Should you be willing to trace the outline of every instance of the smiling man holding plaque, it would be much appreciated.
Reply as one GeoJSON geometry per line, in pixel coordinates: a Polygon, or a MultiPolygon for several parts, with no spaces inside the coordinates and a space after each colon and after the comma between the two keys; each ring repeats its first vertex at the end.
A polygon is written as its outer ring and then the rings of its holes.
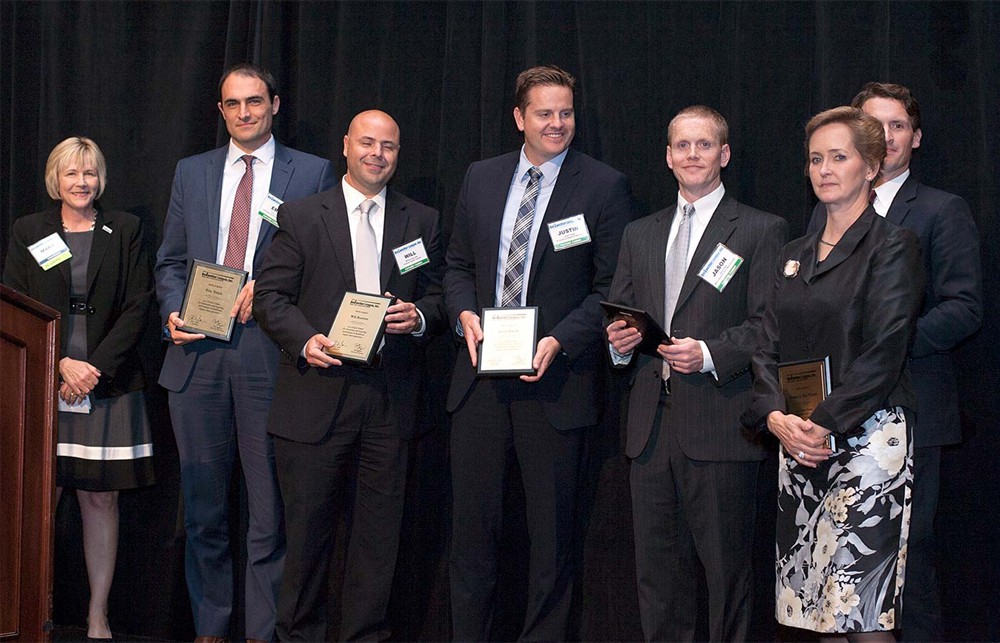
{"type": "Polygon", "coordinates": [[[511,454],[517,458],[524,484],[531,549],[527,613],[520,638],[564,641],[573,585],[571,556],[580,452],[585,429],[598,424],[603,366],[600,301],[607,298],[621,234],[631,215],[631,195],[625,175],[569,147],[575,132],[573,77],[558,67],[544,66],[523,71],[516,80],[514,119],[525,140],[520,151],[471,164],[458,199],[445,279],[449,317],[463,337],[448,400],[448,410],[454,412],[451,441],[454,512],[450,575],[454,640],[490,640],[498,566],[498,543],[504,481],[511,454]],[[483,310],[494,307],[518,309],[537,305],[537,343],[532,333],[522,332],[519,342],[503,332],[500,350],[515,356],[525,341],[532,362],[520,368],[506,368],[517,360],[498,360],[498,371],[535,372],[523,375],[477,375],[479,341],[488,356],[491,324],[513,328],[512,319],[483,310]]]}
{"type": "Polygon", "coordinates": [[[348,171],[337,188],[282,206],[277,213],[280,226],[256,285],[253,314],[283,352],[268,428],[274,436],[279,481],[285,506],[288,554],[279,603],[278,634],[282,640],[327,640],[327,590],[336,524],[344,509],[339,492],[350,461],[358,459],[353,517],[347,552],[340,633],[329,633],[336,640],[385,639],[390,633],[386,611],[395,565],[403,507],[408,441],[414,434],[423,375],[423,338],[444,327],[441,281],[444,266],[438,213],[386,187],[396,168],[400,144],[398,125],[387,113],[371,109],[355,116],[343,141],[348,171]],[[377,353],[357,364],[331,354],[349,355],[361,339],[377,353]],[[375,333],[384,322],[384,345],[375,333]],[[389,303],[381,320],[380,302],[389,303]]]}

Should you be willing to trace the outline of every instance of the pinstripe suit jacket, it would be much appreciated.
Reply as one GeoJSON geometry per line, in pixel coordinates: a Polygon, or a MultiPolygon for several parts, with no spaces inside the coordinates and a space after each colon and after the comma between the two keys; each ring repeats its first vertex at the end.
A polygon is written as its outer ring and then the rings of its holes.
{"type": "MultiPolygon", "coordinates": [[[[706,342],[715,364],[718,381],[709,373],[671,374],[672,404],[670,423],[687,458],[706,461],[748,461],[764,459],[764,448],[746,438],[741,428],[740,415],[749,402],[751,387],[750,358],[753,353],[768,286],[779,253],[787,238],[787,223],[783,218],[747,207],[726,194],[713,215],[691,259],[670,326],[676,336],[688,336],[706,342]],[[720,242],[745,260],[721,293],[696,275],[720,242]]],[[[668,237],[677,203],[632,223],[625,229],[610,300],[648,311],[655,319],[664,319],[665,258],[668,237]]],[[[662,359],[636,353],[627,367],[632,369],[627,426],[626,455],[635,458],[643,451],[651,431],[662,386],[661,377],[662,359]]]]}

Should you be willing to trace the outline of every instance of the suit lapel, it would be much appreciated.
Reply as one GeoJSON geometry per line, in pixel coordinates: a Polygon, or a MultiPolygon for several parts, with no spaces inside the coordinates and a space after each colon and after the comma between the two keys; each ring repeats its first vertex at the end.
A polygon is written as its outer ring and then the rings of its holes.
{"type": "Polygon", "coordinates": [[[388,189],[386,199],[386,209],[383,222],[383,236],[380,266],[380,282],[383,293],[389,289],[389,283],[396,270],[396,261],[392,250],[414,239],[405,238],[408,222],[408,214],[402,200],[393,190],[388,189]]]}
{"type": "Polygon", "coordinates": [[[104,258],[112,236],[113,231],[113,226],[106,223],[106,219],[102,211],[98,210],[92,240],[90,256],[88,261],[87,282],[87,292],[90,292],[104,258]],[[105,228],[112,230],[110,234],[105,228]]]}
{"type": "Polygon", "coordinates": [[[831,270],[851,256],[861,241],[871,228],[875,218],[879,216],[870,205],[843,235],[840,240],[827,257],[816,268],[809,276],[810,281],[831,270]]]}
{"type": "Polygon", "coordinates": [[[489,241],[484,249],[487,253],[481,265],[494,267],[494,275],[497,267],[502,268],[505,264],[508,257],[499,257],[499,247],[505,207],[520,157],[518,153],[510,153],[504,161],[495,176],[495,180],[486,188],[483,200],[485,207],[484,211],[487,215],[487,220],[483,223],[486,230],[485,238],[489,241]]]}
{"type": "Polygon", "coordinates": [[[888,220],[898,225],[902,225],[902,223],[910,211],[910,202],[916,198],[917,186],[917,182],[911,174],[904,182],[895,196],[886,215],[888,220]]]}
{"type": "Polygon", "coordinates": [[[565,217],[564,210],[579,181],[580,169],[577,154],[570,148],[563,163],[543,215],[542,225],[539,229],[532,254],[531,268],[529,276],[528,292],[530,292],[533,280],[542,259],[552,246],[549,239],[547,224],[565,217]]]}
{"type": "Polygon", "coordinates": [[[725,243],[729,238],[736,227],[739,216],[735,200],[727,195],[723,199],[712,216],[701,238],[689,264],[678,298],[675,308],[675,316],[680,310],[702,280],[698,275],[701,268],[708,260],[716,247],[720,243],[725,243]]]}
{"type": "MultiPolygon", "coordinates": [[[[798,274],[806,284],[811,284],[816,275],[817,269],[817,259],[816,250],[818,243],[824,232],[825,228],[825,225],[806,237],[805,245],[801,251],[800,256],[795,260],[799,261],[799,270],[798,274]]],[[[782,271],[784,270],[784,263],[781,267],[782,271]]]]}
{"type": "MultiPolygon", "coordinates": [[[[273,162],[269,192],[279,199],[283,200],[289,183],[295,168],[291,157],[286,148],[275,141],[275,154],[273,162]]],[[[276,228],[265,220],[262,220],[261,226],[256,245],[256,253],[260,253],[262,248],[268,243],[275,233],[276,228]]],[[[257,213],[252,213],[253,217],[257,213]]]]}
{"type": "Polygon", "coordinates": [[[343,282],[352,290],[356,289],[353,256],[349,222],[341,184],[338,182],[335,188],[327,192],[323,203],[324,211],[321,217],[323,221],[336,260],[336,264],[341,270],[343,282]]]}
{"type": "MultiPolygon", "coordinates": [[[[48,237],[53,233],[59,234],[65,244],[66,240],[62,225],[61,209],[58,205],[57,207],[49,211],[45,218],[45,225],[41,236],[31,243],[48,237]]],[[[72,279],[70,261],[66,259],[53,268],[62,276],[64,282],[67,286],[71,286],[72,279]]]]}
{"type": "Polygon", "coordinates": [[[204,224],[209,238],[213,262],[217,256],[219,244],[219,219],[221,207],[221,195],[224,171],[228,146],[224,146],[208,157],[208,162],[205,167],[205,178],[206,198],[209,205],[209,210],[204,224]]]}
{"type": "Polygon", "coordinates": [[[663,323],[664,319],[665,265],[665,260],[670,230],[676,214],[677,204],[675,203],[668,208],[656,215],[655,227],[650,236],[649,256],[645,258],[645,265],[651,269],[652,295],[649,299],[654,302],[652,310],[647,312],[659,323],[663,323]]]}

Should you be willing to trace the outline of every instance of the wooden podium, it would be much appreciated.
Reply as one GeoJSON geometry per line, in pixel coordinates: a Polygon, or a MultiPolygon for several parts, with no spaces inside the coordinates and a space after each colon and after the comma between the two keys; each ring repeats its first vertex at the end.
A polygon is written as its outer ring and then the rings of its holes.
{"type": "Polygon", "coordinates": [[[0,641],[51,641],[53,567],[55,472],[59,322],[59,312],[0,284],[0,372],[3,382],[0,397],[0,641]]]}

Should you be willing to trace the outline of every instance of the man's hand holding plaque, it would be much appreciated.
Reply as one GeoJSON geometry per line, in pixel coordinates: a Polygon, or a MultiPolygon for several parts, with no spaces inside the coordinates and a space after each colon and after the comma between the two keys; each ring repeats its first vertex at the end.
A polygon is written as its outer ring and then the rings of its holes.
{"type": "MultiPolygon", "coordinates": [[[[371,365],[374,360],[386,329],[389,310],[395,302],[395,297],[368,294],[348,291],[344,294],[330,330],[326,337],[330,343],[324,343],[323,350],[342,362],[349,362],[362,365],[371,365]]],[[[396,321],[399,327],[412,325],[412,321],[407,314],[407,309],[403,306],[404,310],[396,310],[399,317],[396,321]]]]}
{"type": "MultiPolygon", "coordinates": [[[[479,375],[523,375],[523,381],[537,381],[561,348],[555,338],[547,337],[536,343],[538,307],[508,307],[504,308],[487,308],[483,310],[480,333],[482,340],[478,347],[478,359],[472,359],[479,375]]],[[[472,346],[468,334],[466,338],[472,354],[472,346]]]]}
{"type": "Polygon", "coordinates": [[[168,319],[168,327],[174,344],[183,344],[208,337],[227,342],[231,340],[234,323],[238,316],[242,324],[249,320],[253,288],[252,283],[247,283],[248,272],[199,260],[193,260],[181,310],[177,313],[172,313],[168,319]]]}

